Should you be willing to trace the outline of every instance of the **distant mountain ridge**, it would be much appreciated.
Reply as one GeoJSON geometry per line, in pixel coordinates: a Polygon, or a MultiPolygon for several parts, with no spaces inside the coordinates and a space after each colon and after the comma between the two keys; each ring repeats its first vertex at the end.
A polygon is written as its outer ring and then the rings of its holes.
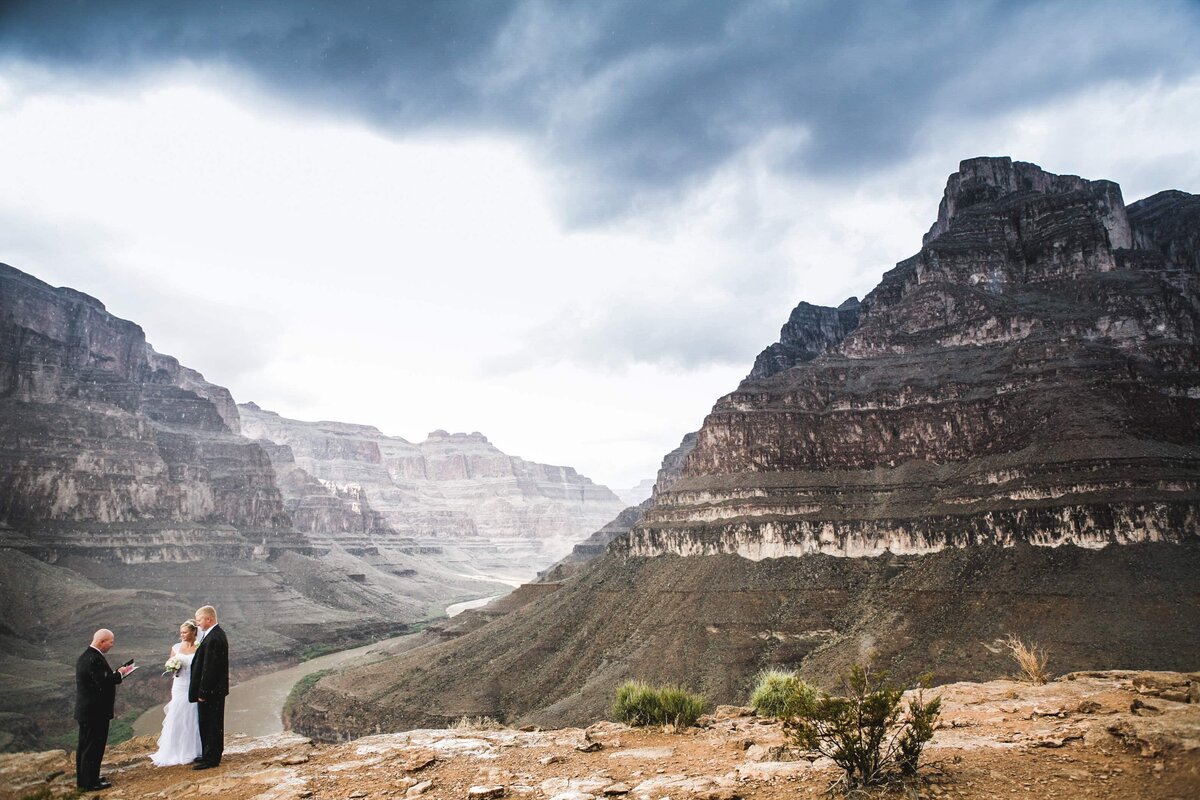
{"type": "Polygon", "coordinates": [[[1200,233],[1200,196],[1167,191],[1125,207],[1117,184],[1058,175],[1006,158],[967,159],[949,179],[938,215],[918,254],[897,264],[859,304],[831,310],[802,303],[738,389],[719,400],[648,506],[613,523],[606,552],[585,565],[551,571],[557,590],[533,592],[453,639],[382,663],[325,678],[310,691],[294,718],[299,729],[328,737],[399,727],[425,727],[466,714],[549,726],[587,722],[607,707],[619,682],[631,678],[686,684],[719,703],[740,701],[758,670],[779,665],[829,685],[846,666],[871,654],[899,677],[933,670],[938,681],[994,677],[1010,669],[992,642],[1014,632],[1050,648],[1056,670],[1111,668],[1191,669],[1200,659],[1200,233]]]}
{"type": "Polygon", "coordinates": [[[430,546],[453,544],[494,548],[502,541],[516,563],[531,558],[547,564],[622,510],[622,503],[612,491],[577,473],[573,468],[540,464],[504,454],[480,433],[431,432],[424,442],[414,444],[399,437],[387,436],[374,427],[333,422],[305,422],[288,419],[250,403],[239,406],[244,432],[248,437],[273,443],[277,469],[282,471],[289,460],[328,489],[359,493],[384,524],[377,528],[376,545],[387,544],[385,531],[430,546]]]}

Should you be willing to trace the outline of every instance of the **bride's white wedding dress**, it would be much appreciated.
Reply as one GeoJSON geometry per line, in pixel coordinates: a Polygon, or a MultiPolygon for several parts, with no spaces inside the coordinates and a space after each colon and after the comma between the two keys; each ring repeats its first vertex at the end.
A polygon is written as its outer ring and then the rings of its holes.
{"type": "Polygon", "coordinates": [[[195,654],[179,654],[179,644],[172,646],[172,653],[184,664],[172,680],[171,698],[165,709],[165,716],[162,730],[158,743],[158,750],[150,757],[155,766],[164,766],[190,763],[201,754],[201,744],[199,732],[197,704],[188,702],[191,662],[195,654]]]}

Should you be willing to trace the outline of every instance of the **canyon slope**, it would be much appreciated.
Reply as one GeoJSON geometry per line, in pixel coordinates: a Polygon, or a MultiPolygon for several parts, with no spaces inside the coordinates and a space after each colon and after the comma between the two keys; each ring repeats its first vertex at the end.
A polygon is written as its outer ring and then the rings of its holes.
{"type": "Polygon", "coordinates": [[[602,556],[510,599],[481,625],[446,631],[447,641],[374,665],[325,677],[306,696],[294,719],[297,728],[324,738],[427,725],[468,714],[542,725],[582,724],[604,712],[618,683],[629,678],[683,683],[719,702],[738,702],[760,669],[782,665],[828,685],[850,664],[868,657],[905,678],[930,670],[938,681],[996,677],[1009,668],[997,641],[1013,632],[1050,649],[1055,670],[1115,668],[1195,669],[1200,653],[1200,197],[1170,190],[1126,206],[1116,183],[1055,174],[1006,157],[965,160],[949,179],[938,213],[917,254],[898,263],[867,296],[832,309],[801,304],[737,390],[718,400],[684,459],[678,478],[660,490],[638,519],[626,519],[602,556]]]}
{"type": "MultiPolygon", "coordinates": [[[[252,438],[266,413],[239,409],[228,391],[149,346],[140,326],[110,314],[99,300],[68,288],[57,288],[0,263],[0,750],[32,746],[70,728],[74,660],[99,626],[115,629],[120,653],[150,665],[164,658],[179,624],[204,602],[216,604],[236,646],[235,667],[243,672],[271,662],[293,660],[306,650],[400,633],[441,613],[450,602],[507,591],[509,562],[496,565],[496,552],[519,549],[508,542],[528,534],[523,566],[530,574],[556,557],[542,551],[542,541],[585,535],[621,506],[615,496],[565,467],[545,467],[508,458],[476,437],[450,436],[427,446],[430,470],[468,470],[446,481],[445,526],[427,512],[419,516],[424,528],[410,523],[399,502],[356,484],[305,449],[252,438]],[[503,493],[514,486],[537,498],[521,506],[503,493]],[[477,526],[462,509],[473,502],[485,508],[477,526]],[[508,470],[507,480],[492,480],[487,469],[508,470]]],[[[162,701],[162,682],[132,679],[120,694],[121,710],[162,701]]]]}

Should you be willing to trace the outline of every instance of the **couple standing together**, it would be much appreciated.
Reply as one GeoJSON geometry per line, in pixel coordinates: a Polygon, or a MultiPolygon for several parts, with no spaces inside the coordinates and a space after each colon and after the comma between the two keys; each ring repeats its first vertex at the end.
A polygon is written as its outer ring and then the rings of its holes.
{"type": "MultiPolygon", "coordinates": [[[[180,642],[172,647],[172,661],[178,662],[158,750],[151,758],[159,766],[194,762],[194,769],[207,769],[219,765],[223,751],[224,704],[228,689],[228,644],[224,633],[218,625],[216,611],[211,605],[197,609],[195,621],[189,620],[180,627],[180,642]]],[[[116,686],[138,667],[132,658],[114,671],[104,657],[113,647],[115,636],[111,630],[101,629],[94,634],[91,644],[76,661],[76,696],[74,716],[80,728],[76,752],[76,777],[78,789],[96,791],[110,788],[113,783],[99,774],[115,705],[116,686]]]]}
{"type": "Polygon", "coordinates": [[[223,752],[225,698],[229,691],[227,638],[218,623],[215,609],[211,606],[204,606],[196,611],[195,619],[184,622],[179,629],[179,642],[173,645],[168,665],[178,664],[172,683],[171,698],[165,709],[165,716],[157,752],[150,757],[156,766],[192,763],[197,771],[219,766],[223,752]]]}

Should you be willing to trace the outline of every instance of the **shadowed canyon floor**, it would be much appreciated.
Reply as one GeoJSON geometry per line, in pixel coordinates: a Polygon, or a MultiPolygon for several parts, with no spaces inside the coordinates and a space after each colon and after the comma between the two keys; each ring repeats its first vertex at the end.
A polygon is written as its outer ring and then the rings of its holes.
{"type": "MultiPolygon", "coordinates": [[[[701,727],[674,732],[601,722],[588,727],[545,731],[463,726],[452,729],[380,734],[337,745],[321,745],[294,734],[232,740],[221,768],[199,775],[185,766],[155,769],[147,762],[155,740],[144,736],[109,750],[105,770],[116,785],[105,798],[166,798],[217,797],[245,800],[424,797],[439,798],[501,797],[584,800],[606,797],[711,799],[823,797],[838,771],[826,758],[813,761],[787,744],[779,723],[754,717],[745,709],[725,705],[701,720],[701,727]]],[[[1040,687],[1008,680],[953,684],[937,688],[943,699],[942,719],[924,758],[921,778],[898,796],[926,798],[1191,798],[1200,790],[1200,673],[1114,672],[1072,674],[1040,687]]],[[[40,790],[54,796],[69,792],[73,775],[65,752],[0,756],[0,798],[19,798],[40,790]]]]}

